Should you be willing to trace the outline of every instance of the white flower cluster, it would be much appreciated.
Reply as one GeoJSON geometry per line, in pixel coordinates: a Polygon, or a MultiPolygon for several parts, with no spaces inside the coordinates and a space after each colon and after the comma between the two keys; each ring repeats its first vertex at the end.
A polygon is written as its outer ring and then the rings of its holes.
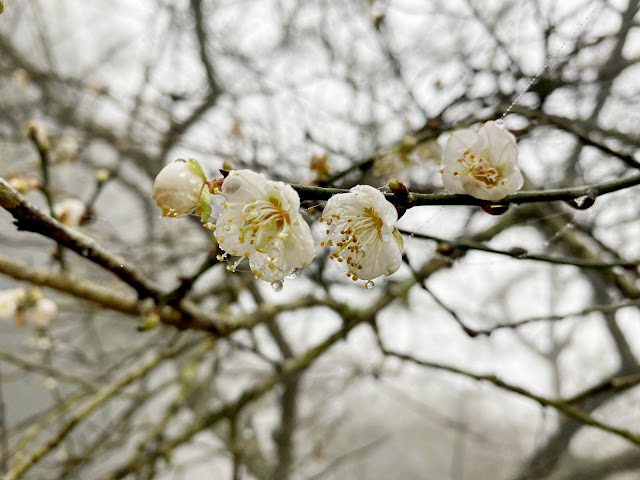
{"type": "MultiPolygon", "coordinates": [[[[232,170],[224,180],[208,181],[197,161],[179,159],[165,167],[157,176],[152,196],[162,209],[165,216],[178,217],[194,213],[201,214],[203,223],[210,217],[210,193],[219,194],[225,197],[222,211],[215,224],[215,237],[224,254],[221,259],[231,256],[240,257],[227,268],[233,272],[246,257],[254,276],[281,286],[283,279],[309,264],[315,256],[315,244],[309,226],[301,214],[299,194],[288,184],[269,180],[263,175],[247,170],[232,170]]],[[[347,276],[355,280],[369,280],[396,272],[402,263],[403,240],[395,225],[399,218],[396,209],[379,190],[367,185],[358,185],[348,192],[334,195],[327,201],[320,222],[325,222],[327,239],[319,245],[335,248],[330,258],[346,265],[347,276]]],[[[452,132],[443,151],[442,170],[444,187],[451,193],[470,195],[493,203],[522,188],[523,179],[517,164],[517,150],[515,138],[495,122],[486,122],[479,131],[463,130],[452,132]]]]}
{"type": "Polygon", "coordinates": [[[22,288],[0,291],[0,319],[14,317],[16,325],[21,326],[25,324],[27,319],[26,315],[29,310],[33,313],[33,320],[36,326],[40,328],[46,328],[58,312],[58,308],[57,304],[54,300],[44,297],[37,287],[30,290],[22,288]]]}

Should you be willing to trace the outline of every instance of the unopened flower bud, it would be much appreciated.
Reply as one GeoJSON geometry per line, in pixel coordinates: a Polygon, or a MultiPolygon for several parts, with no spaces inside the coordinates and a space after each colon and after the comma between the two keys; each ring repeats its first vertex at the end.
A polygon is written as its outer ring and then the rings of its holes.
{"type": "Polygon", "coordinates": [[[57,386],[58,384],[55,378],[54,378],[50,376],[45,378],[41,381],[42,387],[48,390],[54,390],[57,386]]]}
{"type": "Polygon", "coordinates": [[[37,147],[39,151],[44,152],[50,150],[50,143],[48,133],[45,127],[35,121],[31,121],[28,127],[28,131],[29,137],[33,140],[37,147]]]}
{"type": "Polygon", "coordinates": [[[52,319],[57,315],[58,311],[58,307],[55,301],[48,298],[43,298],[37,302],[34,313],[34,319],[36,326],[42,328],[46,328],[49,324],[52,319]]]}
{"type": "Polygon", "coordinates": [[[13,176],[9,178],[9,184],[20,193],[23,194],[29,191],[37,189],[41,187],[42,183],[38,180],[26,177],[18,174],[13,176]]]}
{"type": "Polygon", "coordinates": [[[147,331],[155,329],[160,323],[160,315],[158,310],[154,310],[145,316],[142,321],[137,328],[138,331],[147,331]]]}
{"type": "Polygon", "coordinates": [[[80,226],[86,211],[86,205],[81,200],[74,198],[68,198],[54,204],[54,214],[59,221],[65,225],[74,228],[80,226]]]}
{"type": "Polygon", "coordinates": [[[98,184],[101,184],[107,182],[111,177],[111,173],[109,170],[105,169],[97,169],[95,173],[95,179],[98,184]]]}
{"type": "Polygon", "coordinates": [[[211,213],[210,198],[210,191],[207,185],[206,177],[199,163],[194,159],[178,159],[164,167],[156,177],[154,185],[154,190],[151,196],[163,212],[163,216],[174,217],[180,217],[195,213],[201,213],[203,223],[207,221],[211,213]]]}

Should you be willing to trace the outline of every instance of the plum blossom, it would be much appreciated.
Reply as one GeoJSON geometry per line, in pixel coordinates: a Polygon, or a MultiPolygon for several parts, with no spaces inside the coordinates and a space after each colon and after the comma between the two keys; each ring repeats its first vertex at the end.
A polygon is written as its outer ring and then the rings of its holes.
{"type": "Polygon", "coordinates": [[[66,198],[54,204],[54,209],[53,209],[55,217],[63,224],[70,227],[75,228],[79,227],[83,222],[87,209],[86,205],[82,200],[75,198],[66,198]]]}
{"type": "Polygon", "coordinates": [[[247,170],[233,170],[223,182],[220,193],[226,198],[215,226],[215,236],[220,246],[228,255],[243,257],[234,264],[227,267],[233,272],[243,258],[248,258],[251,270],[256,277],[273,283],[280,282],[294,269],[302,268],[309,264],[315,255],[315,245],[308,225],[299,212],[300,200],[298,194],[291,186],[281,182],[267,180],[263,175],[247,170]]]}
{"type": "Polygon", "coordinates": [[[336,260],[340,263],[345,262],[348,268],[347,276],[355,280],[361,279],[368,280],[384,275],[390,275],[397,271],[402,261],[403,239],[394,225],[398,218],[395,208],[379,190],[367,185],[359,185],[352,188],[349,193],[337,194],[330,198],[325,207],[320,222],[326,222],[329,239],[320,246],[338,247],[336,251],[332,253],[330,258],[336,260]]]}
{"type": "Polygon", "coordinates": [[[523,184],[523,178],[517,164],[518,160],[518,154],[515,137],[492,120],[482,125],[478,132],[468,129],[451,132],[443,152],[442,171],[444,187],[449,193],[470,195],[477,198],[490,201],[497,201],[519,190],[523,184]]]}
{"type": "Polygon", "coordinates": [[[182,217],[193,213],[201,215],[203,224],[209,219],[211,213],[210,198],[210,191],[205,174],[197,160],[193,159],[186,160],[179,158],[162,169],[155,178],[154,190],[151,196],[163,212],[163,216],[174,217],[182,217]]]}

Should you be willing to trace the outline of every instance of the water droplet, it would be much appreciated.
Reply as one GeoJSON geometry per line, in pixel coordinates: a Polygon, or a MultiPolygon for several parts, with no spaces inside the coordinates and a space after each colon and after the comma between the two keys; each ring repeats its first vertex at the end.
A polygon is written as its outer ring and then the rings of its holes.
{"type": "Polygon", "coordinates": [[[292,268],[291,270],[286,277],[286,278],[291,279],[295,278],[300,274],[301,270],[300,268],[292,268]]]}
{"type": "Polygon", "coordinates": [[[122,264],[118,265],[121,267],[119,268],[124,268],[124,265],[122,264]]]}
{"type": "Polygon", "coordinates": [[[494,123],[498,126],[502,128],[504,128],[504,120],[501,118],[496,120],[495,121],[494,123]]]}
{"type": "Polygon", "coordinates": [[[365,283],[365,288],[369,289],[373,289],[375,285],[373,281],[370,280],[365,283]]]}
{"type": "Polygon", "coordinates": [[[283,282],[279,280],[271,282],[271,286],[274,292],[280,292],[283,288],[283,282]]]}
{"type": "Polygon", "coordinates": [[[583,210],[587,209],[594,205],[597,195],[595,192],[590,191],[585,195],[572,199],[568,203],[571,207],[576,209],[583,210]]]}
{"type": "Polygon", "coordinates": [[[489,203],[481,206],[482,210],[491,215],[501,215],[507,212],[509,208],[509,204],[495,204],[489,203]]]}
{"type": "Polygon", "coordinates": [[[510,250],[510,253],[514,255],[516,258],[520,258],[520,259],[529,257],[528,256],[528,252],[526,249],[519,247],[515,247],[510,250]]]}
{"type": "Polygon", "coordinates": [[[450,256],[455,253],[456,249],[454,245],[444,242],[439,244],[436,248],[436,252],[444,256],[450,256]]]}

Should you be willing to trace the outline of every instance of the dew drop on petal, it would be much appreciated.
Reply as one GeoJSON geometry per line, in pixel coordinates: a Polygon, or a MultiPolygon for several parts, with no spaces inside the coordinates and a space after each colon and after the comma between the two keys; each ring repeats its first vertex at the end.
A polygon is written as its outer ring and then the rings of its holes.
{"type": "Polygon", "coordinates": [[[271,282],[271,286],[274,292],[280,292],[283,288],[283,282],[279,280],[271,282]]]}
{"type": "Polygon", "coordinates": [[[300,268],[292,268],[291,270],[286,277],[286,278],[291,279],[295,278],[300,274],[301,270],[300,268]]]}
{"type": "Polygon", "coordinates": [[[502,128],[504,128],[504,120],[501,118],[497,120],[496,119],[494,123],[499,127],[502,128]]]}
{"type": "Polygon", "coordinates": [[[373,281],[370,280],[365,283],[365,288],[369,289],[373,289],[375,285],[373,281]]]}

